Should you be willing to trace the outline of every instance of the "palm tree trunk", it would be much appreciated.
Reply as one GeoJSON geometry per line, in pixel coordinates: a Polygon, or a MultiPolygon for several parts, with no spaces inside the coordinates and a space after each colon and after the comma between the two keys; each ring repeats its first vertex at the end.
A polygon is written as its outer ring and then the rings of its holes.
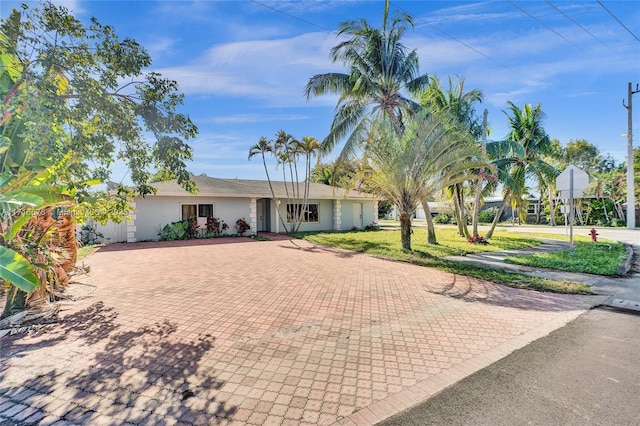
{"type": "Polygon", "coordinates": [[[609,223],[610,223],[609,215],[608,214],[606,204],[606,199],[603,197],[601,198],[602,202],[605,216],[606,221],[609,223]]]}
{"type": "Polygon", "coordinates": [[[427,244],[437,244],[437,239],[436,237],[434,224],[430,209],[426,199],[421,201],[425,213],[427,224],[427,244]]]}
{"type": "Polygon", "coordinates": [[[472,228],[473,236],[476,237],[478,236],[478,218],[480,210],[481,195],[483,182],[483,177],[479,177],[477,185],[478,185],[476,192],[474,203],[473,211],[472,224],[472,228]]]}
{"type": "Polygon", "coordinates": [[[469,239],[470,236],[466,222],[466,217],[463,196],[462,198],[461,184],[454,185],[454,190],[453,194],[454,198],[454,207],[456,211],[458,230],[459,235],[469,239]]]}
{"type": "Polygon", "coordinates": [[[489,240],[492,236],[496,226],[499,221],[502,214],[507,203],[508,197],[509,194],[506,194],[502,201],[494,219],[492,222],[490,230],[487,233],[485,238],[489,240]]]}
{"type": "Polygon", "coordinates": [[[618,214],[618,216],[621,220],[626,221],[625,211],[624,210],[620,202],[616,202],[614,205],[618,214]]]}
{"type": "Polygon", "coordinates": [[[400,214],[401,240],[402,249],[410,251],[411,249],[411,214],[400,214]]]}
{"type": "Polygon", "coordinates": [[[549,207],[550,215],[550,225],[552,226],[556,226],[555,213],[556,207],[553,201],[553,199],[551,185],[549,185],[548,188],[549,207]]]}
{"type": "MultiPolygon", "coordinates": [[[[475,198],[474,203],[473,215],[472,219],[473,233],[473,237],[478,237],[478,218],[480,210],[481,194],[482,196],[483,178],[481,174],[478,179],[475,198]]],[[[487,126],[488,110],[486,108],[483,113],[483,130],[482,135],[481,148],[483,155],[486,155],[487,126]]]]}
{"type": "Polygon", "coordinates": [[[266,163],[264,152],[262,152],[263,165],[265,169],[266,174],[269,186],[273,199],[274,203],[276,203],[276,210],[277,214],[286,233],[289,233],[286,225],[279,208],[276,202],[275,192],[274,192],[272,184],[266,163]]]}

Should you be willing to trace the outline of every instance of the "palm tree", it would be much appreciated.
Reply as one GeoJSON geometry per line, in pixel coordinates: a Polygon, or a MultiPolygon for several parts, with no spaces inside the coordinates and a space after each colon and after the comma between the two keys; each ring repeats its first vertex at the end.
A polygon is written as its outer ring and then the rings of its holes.
{"type": "Polygon", "coordinates": [[[400,215],[401,233],[401,244],[403,249],[411,251],[411,218],[419,202],[426,199],[436,191],[461,179],[464,170],[485,165],[476,146],[470,144],[458,134],[456,127],[440,114],[432,113],[426,109],[406,122],[405,131],[400,135],[391,118],[370,123],[373,137],[364,147],[364,154],[373,171],[369,184],[377,194],[394,203],[400,215]]]}
{"type": "Polygon", "coordinates": [[[331,73],[315,75],[309,81],[305,88],[306,98],[328,94],[336,94],[340,95],[335,111],[335,115],[328,135],[323,142],[323,153],[329,153],[339,141],[348,136],[340,157],[345,157],[356,150],[365,140],[369,121],[364,119],[372,115],[387,117],[398,133],[402,132],[405,118],[420,110],[420,105],[406,95],[419,95],[429,84],[428,75],[419,75],[419,61],[415,50],[410,51],[400,42],[408,27],[413,28],[413,19],[407,14],[396,14],[389,16],[389,0],[385,4],[382,29],[374,28],[364,19],[343,22],[339,26],[339,36],[351,36],[348,40],[340,43],[331,50],[332,61],[343,63],[348,69],[349,73],[331,73]]]}
{"type": "Polygon", "coordinates": [[[311,163],[313,158],[321,148],[321,144],[315,137],[304,136],[301,141],[297,142],[299,152],[304,156],[305,164],[305,174],[306,178],[304,182],[303,211],[307,211],[308,205],[309,191],[311,179],[311,163]]]}
{"type": "MultiPolygon", "coordinates": [[[[428,107],[432,110],[450,115],[457,122],[456,126],[467,134],[469,138],[464,138],[472,143],[479,140],[482,135],[483,128],[475,110],[475,104],[483,101],[483,93],[478,88],[465,92],[464,85],[465,79],[457,76],[455,80],[450,75],[448,79],[449,87],[445,90],[436,76],[430,78],[430,83],[425,93],[421,96],[420,101],[423,106],[428,107]]],[[[453,199],[459,234],[463,236],[470,237],[466,224],[466,219],[463,181],[450,187],[447,191],[453,199]]],[[[433,240],[429,243],[435,243],[435,232],[431,232],[432,222],[428,221],[429,235],[433,234],[433,240]]],[[[428,205],[423,204],[425,211],[429,216],[428,205]]]]}
{"type": "MultiPolygon", "coordinates": [[[[248,160],[257,155],[261,155],[262,160],[270,190],[273,198],[273,200],[277,200],[275,194],[270,177],[266,160],[266,154],[268,153],[273,154],[274,148],[271,142],[264,136],[259,139],[258,143],[252,146],[249,151],[248,160]]],[[[283,229],[287,230],[286,224],[278,208],[276,208],[277,213],[282,225],[283,225],[283,229]]]]}
{"type": "Polygon", "coordinates": [[[508,116],[510,132],[505,140],[491,143],[487,147],[491,156],[496,159],[494,163],[498,170],[498,178],[503,186],[503,199],[486,237],[490,239],[507,203],[521,199],[527,189],[527,179],[534,179],[540,189],[546,183],[558,176],[558,170],[546,161],[545,157],[549,152],[551,141],[542,125],[543,113],[539,103],[534,109],[531,104],[527,104],[521,109],[509,101],[509,112],[502,111],[508,116]]]}
{"type": "Polygon", "coordinates": [[[304,218],[304,213],[308,207],[309,186],[311,179],[311,158],[316,155],[321,145],[314,137],[303,137],[301,141],[282,130],[276,134],[276,141],[271,141],[262,136],[258,143],[249,149],[249,159],[257,155],[261,155],[267,178],[273,199],[277,199],[273,188],[266,161],[266,154],[268,153],[275,157],[278,166],[282,166],[283,174],[283,183],[287,200],[288,220],[284,220],[279,208],[276,209],[284,230],[288,232],[297,232],[304,218]],[[304,178],[302,191],[298,167],[301,156],[304,160],[304,178]],[[287,228],[287,222],[291,224],[291,228],[287,228]]]}

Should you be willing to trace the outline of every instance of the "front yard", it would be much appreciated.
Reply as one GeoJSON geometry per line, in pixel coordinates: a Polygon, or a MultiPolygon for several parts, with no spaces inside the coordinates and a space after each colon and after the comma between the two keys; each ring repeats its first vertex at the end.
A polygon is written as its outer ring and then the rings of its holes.
{"type": "Polygon", "coordinates": [[[540,240],[533,236],[517,235],[497,230],[489,245],[470,244],[464,238],[457,236],[455,229],[437,229],[438,245],[426,245],[426,229],[417,228],[412,237],[412,252],[403,251],[400,246],[400,234],[398,230],[364,231],[337,233],[315,233],[299,234],[300,237],[312,242],[370,254],[389,259],[406,262],[422,266],[435,268],[457,274],[478,278],[513,287],[568,294],[591,294],[589,286],[585,284],[539,278],[517,273],[455,262],[443,259],[448,256],[464,254],[525,248],[540,244],[540,240]]]}

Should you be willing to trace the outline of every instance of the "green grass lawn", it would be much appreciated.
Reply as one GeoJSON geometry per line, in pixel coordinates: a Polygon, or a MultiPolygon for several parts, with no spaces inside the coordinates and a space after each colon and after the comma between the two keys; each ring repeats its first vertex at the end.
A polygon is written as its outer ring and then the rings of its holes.
{"type": "Polygon", "coordinates": [[[570,254],[568,250],[551,253],[539,253],[523,256],[508,257],[505,262],[523,265],[567,271],[587,273],[610,276],[615,276],[619,265],[624,259],[626,255],[626,249],[624,245],[619,243],[587,242],[577,242],[574,246],[574,253],[570,254]]]}
{"type": "Polygon", "coordinates": [[[529,247],[541,244],[539,240],[531,236],[509,234],[505,231],[495,233],[489,245],[471,245],[464,238],[457,236],[455,229],[437,229],[438,246],[426,245],[426,228],[414,228],[412,239],[413,251],[409,252],[401,250],[399,230],[367,231],[325,233],[306,233],[297,235],[307,240],[321,244],[376,255],[386,258],[439,269],[453,273],[477,278],[515,287],[562,293],[579,294],[590,294],[589,285],[537,278],[522,274],[445,260],[443,257],[465,253],[472,253],[529,247]]]}
{"type": "MultiPolygon", "coordinates": [[[[469,244],[466,239],[458,236],[455,229],[436,229],[438,245],[427,245],[426,240],[426,228],[413,228],[414,232],[412,236],[412,250],[436,257],[442,257],[462,254],[525,248],[535,246],[541,243],[537,238],[522,234],[515,235],[504,231],[496,231],[489,245],[469,244]]],[[[309,240],[322,244],[335,246],[356,251],[378,254],[385,254],[390,250],[400,250],[400,230],[383,230],[374,232],[315,233],[307,234],[309,240]]]]}

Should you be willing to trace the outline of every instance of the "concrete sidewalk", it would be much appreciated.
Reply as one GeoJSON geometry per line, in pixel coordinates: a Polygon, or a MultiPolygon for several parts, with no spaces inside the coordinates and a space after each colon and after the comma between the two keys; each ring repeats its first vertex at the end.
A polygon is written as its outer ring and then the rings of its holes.
{"type": "MultiPolygon", "coordinates": [[[[544,252],[551,252],[569,249],[569,242],[541,238],[542,244],[538,246],[519,250],[510,250],[498,252],[489,252],[473,254],[468,254],[464,256],[452,256],[445,258],[454,261],[468,263],[500,269],[517,272],[538,277],[589,284],[595,293],[608,296],[604,304],[611,307],[635,310],[640,311],[640,271],[632,270],[628,275],[620,277],[608,277],[589,274],[560,271],[506,263],[504,258],[521,255],[544,252]]],[[[640,248],[634,246],[637,253],[640,248]]]]}

